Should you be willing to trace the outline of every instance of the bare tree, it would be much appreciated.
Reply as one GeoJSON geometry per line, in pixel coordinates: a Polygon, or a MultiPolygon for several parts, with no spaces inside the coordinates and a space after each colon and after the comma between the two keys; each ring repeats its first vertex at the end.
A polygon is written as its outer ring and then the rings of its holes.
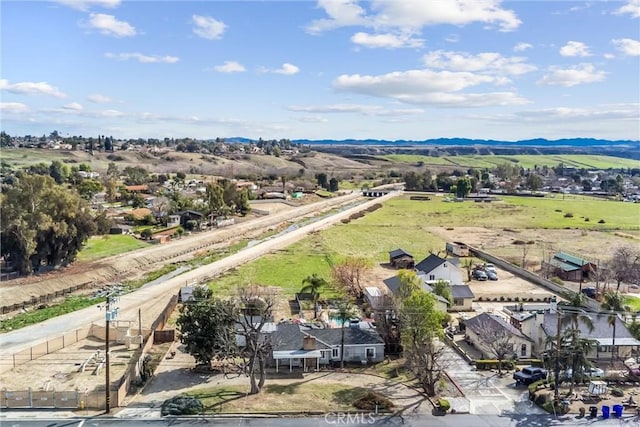
{"type": "Polygon", "coordinates": [[[244,338],[244,345],[240,352],[244,359],[251,386],[250,394],[259,394],[263,387],[266,377],[266,360],[272,349],[272,342],[262,331],[264,325],[272,320],[273,310],[276,304],[274,296],[261,287],[253,285],[239,288],[237,294],[237,300],[240,312],[239,327],[238,335],[244,338]]]}
{"type": "Polygon", "coordinates": [[[515,344],[513,340],[513,334],[501,325],[497,319],[493,321],[486,317],[485,319],[481,320],[475,328],[475,332],[480,340],[498,361],[498,374],[502,376],[502,362],[511,356],[515,356],[514,348],[515,344]]]}
{"type": "Polygon", "coordinates": [[[612,273],[613,279],[617,282],[616,291],[619,291],[622,282],[632,282],[638,279],[640,267],[640,250],[631,246],[619,246],[614,251],[608,266],[612,273]]]}
{"type": "Polygon", "coordinates": [[[526,259],[531,247],[531,246],[528,242],[524,242],[522,245],[522,268],[526,270],[526,259]]]}
{"type": "Polygon", "coordinates": [[[350,295],[356,298],[361,297],[363,291],[361,283],[361,279],[367,268],[367,264],[365,260],[361,258],[353,258],[351,257],[338,264],[332,266],[332,276],[334,284],[338,287],[343,289],[347,295],[350,295]]]}

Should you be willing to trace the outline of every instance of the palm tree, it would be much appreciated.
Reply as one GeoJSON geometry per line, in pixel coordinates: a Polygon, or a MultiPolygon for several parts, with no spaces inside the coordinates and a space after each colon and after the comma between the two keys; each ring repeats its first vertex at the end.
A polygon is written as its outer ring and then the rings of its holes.
{"type": "Polygon", "coordinates": [[[337,303],[337,318],[341,323],[341,345],[340,356],[341,368],[344,368],[344,346],[345,324],[349,319],[355,315],[355,309],[348,300],[342,300],[337,303]]]}
{"type": "Polygon", "coordinates": [[[625,305],[626,299],[624,296],[617,291],[609,291],[604,294],[604,300],[601,305],[602,309],[609,312],[607,319],[609,326],[612,326],[613,329],[611,355],[611,364],[613,367],[614,361],[614,353],[617,353],[615,342],[616,334],[616,325],[619,314],[629,310],[629,307],[625,305]]]}
{"type": "Polygon", "coordinates": [[[575,293],[569,302],[567,312],[568,316],[563,316],[563,320],[567,319],[571,326],[568,332],[568,340],[570,344],[571,352],[571,361],[572,375],[570,389],[572,393],[576,377],[582,367],[588,366],[587,354],[593,349],[593,342],[580,337],[580,331],[579,327],[581,323],[587,327],[589,334],[593,331],[594,327],[592,319],[582,311],[585,297],[583,293],[575,293]]]}
{"type": "Polygon", "coordinates": [[[323,287],[328,285],[328,282],[323,278],[315,273],[305,278],[302,283],[304,285],[300,291],[302,293],[309,293],[312,295],[314,307],[314,319],[317,318],[317,302],[320,295],[319,290],[323,287]]]}

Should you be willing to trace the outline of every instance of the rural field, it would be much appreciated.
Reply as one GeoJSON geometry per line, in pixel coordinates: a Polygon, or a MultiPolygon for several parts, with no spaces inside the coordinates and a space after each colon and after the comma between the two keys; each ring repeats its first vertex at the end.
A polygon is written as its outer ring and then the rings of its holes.
{"type": "Polygon", "coordinates": [[[552,167],[562,163],[567,167],[593,169],[624,168],[640,168],[640,161],[636,160],[609,156],[572,154],[567,155],[468,155],[435,157],[410,154],[390,154],[379,157],[395,162],[409,164],[414,164],[421,162],[426,166],[443,166],[469,168],[493,168],[502,163],[516,164],[526,169],[533,169],[536,165],[540,167],[545,166],[552,167]]]}
{"type": "Polygon", "coordinates": [[[225,294],[233,290],[237,284],[254,283],[281,288],[283,294],[291,296],[301,288],[304,278],[314,273],[330,279],[331,263],[339,262],[347,257],[359,257],[367,260],[371,268],[368,280],[374,281],[395,275],[394,271],[379,265],[388,262],[388,252],[399,247],[413,254],[417,262],[431,253],[444,252],[445,242],[451,240],[463,241],[490,251],[513,262],[522,258],[522,247],[517,241],[524,241],[530,250],[527,257],[533,268],[541,259],[544,251],[559,250],[577,253],[600,260],[607,260],[607,251],[619,245],[640,243],[640,204],[626,203],[599,199],[571,198],[533,198],[505,197],[503,201],[488,203],[461,202],[445,202],[442,197],[434,197],[429,201],[412,201],[405,195],[385,202],[383,207],[347,224],[338,224],[329,229],[318,232],[283,250],[263,257],[211,282],[210,286],[216,293],[225,294]]]}

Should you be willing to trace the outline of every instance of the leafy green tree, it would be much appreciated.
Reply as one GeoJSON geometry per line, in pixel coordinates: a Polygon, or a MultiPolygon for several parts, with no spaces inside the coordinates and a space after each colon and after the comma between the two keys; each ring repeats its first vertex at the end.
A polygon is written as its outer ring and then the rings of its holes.
{"type": "Polygon", "coordinates": [[[317,179],[317,184],[322,188],[327,189],[328,187],[328,178],[326,173],[319,173],[315,175],[316,181],[317,179]]]}
{"type": "Polygon", "coordinates": [[[470,192],[472,187],[470,179],[467,177],[462,178],[458,179],[455,185],[456,191],[456,196],[462,198],[466,197],[470,192]]]}
{"type": "Polygon", "coordinates": [[[98,181],[94,179],[83,179],[77,184],[76,188],[79,194],[85,199],[89,200],[96,194],[100,192],[103,188],[102,184],[98,181]]]}
{"type": "Polygon", "coordinates": [[[532,191],[536,191],[542,188],[543,182],[542,177],[539,175],[535,173],[531,172],[527,177],[525,182],[528,189],[532,191]]]}
{"type": "Polygon", "coordinates": [[[403,269],[398,272],[398,277],[400,282],[400,286],[398,292],[398,299],[399,305],[405,299],[415,292],[421,289],[423,283],[422,279],[418,276],[416,272],[412,270],[403,269]]]}
{"type": "Polygon", "coordinates": [[[125,176],[125,183],[128,185],[139,185],[149,183],[150,179],[149,171],[143,167],[139,166],[129,166],[123,169],[123,173],[125,176]]]}
{"type": "Polygon", "coordinates": [[[236,343],[236,324],[238,317],[237,307],[233,302],[212,297],[212,291],[207,288],[197,287],[193,294],[193,301],[186,301],[181,309],[176,323],[180,331],[180,340],[186,347],[186,351],[193,356],[197,364],[210,367],[213,359],[224,359],[238,354],[236,343]]]}
{"type": "Polygon", "coordinates": [[[444,353],[444,348],[439,339],[443,336],[444,332],[442,324],[446,315],[436,308],[436,300],[435,296],[420,289],[413,292],[404,300],[400,309],[400,314],[404,354],[408,368],[413,372],[424,391],[428,396],[434,396],[436,392],[436,387],[442,376],[441,358],[444,353]]]}
{"type": "Polygon", "coordinates": [[[437,280],[432,286],[434,294],[442,297],[447,300],[451,304],[453,304],[453,300],[451,287],[449,283],[444,280],[437,280]]]}
{"type": "Polygon", "coordinates": [[[65,182],[69,173],[69,168],[61,162],[57,160],[53,160],[49,168],[49,175],[54,179],[57,184],[61,184],[65,182]]]}
{"type": "Polygon", "coordinates": [[[49,176],[38,175],[18,174],[13,184],[0,197],[1,206],[0,215],[0,249],[2,255],[7,256],[22,274],[26,274],[43,265],[54,267],[72,262],[88,238],[95,233],[96,227],[87,204],[77,193],[60,186],[49,176]]]}
{"type": "Polygon", "coordinates": [[[226,204],[224,200],[224,191],[222,187],[217,183],[213,182],[208,182],[205,187],[205,196],[208,209],[213,215],[218,216],[223,215],[226,211],[226,204]]]}
{"type": "Polygon", "coordinates": [[[339,189],[339,182],[337,178],[333,177],[329,180],[329,191],[334,192],[338,191],[339,189]]]}
{"type": "Polygon", "coordinates": [[[314,319],[317,318],[317,304],[320,294],[320,289],[328,286],[328,282],[323,278],[315,273],[303,279],[303,286],[300,291],[300,293],[310,293],[312,296],[314,307],[314,319]]]}

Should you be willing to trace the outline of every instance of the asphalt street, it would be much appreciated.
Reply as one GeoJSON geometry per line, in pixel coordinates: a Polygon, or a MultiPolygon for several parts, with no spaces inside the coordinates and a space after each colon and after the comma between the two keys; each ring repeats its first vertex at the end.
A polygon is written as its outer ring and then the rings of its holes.
{"type": "Polygon", "coordinates": [[[0,426],[23,427],[130,427],[146,426],[150,427],[175,426],[189,426],[212,425],[224,427],[319,427],[342,426],[364,427],[368,426],[411,427],[520,427],[587,426],[607,427],[616,426],[640,427],[640,419],[636,417],[611,418],[607,419],[597,418],[556,417],[549,415],[523,415],[519,414],[491,415],[475,415],[453,414],[442,416],[394,417],[363,414],[330,414],[320,417],[288,418],[240,418],[198,417],[139,419],[128,419],[108,417],[70,418],[65,419],[45,417],[27,419],[10,414],[0,414],[0,426]]]}

